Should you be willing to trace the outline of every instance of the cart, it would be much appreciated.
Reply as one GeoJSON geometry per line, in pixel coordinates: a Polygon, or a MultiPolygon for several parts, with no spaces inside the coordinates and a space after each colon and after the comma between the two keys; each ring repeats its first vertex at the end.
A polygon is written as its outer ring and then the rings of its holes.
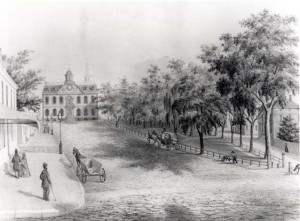
{"type": "Polygon", "coordinates": [[[84,183],[87,181],[87,177],[90,176],[99,176],[100,182],[102,183],[106,181],[106,174],[104,168],[103,168],[101,163],[96,160],[92,158],[93,159],[81,159],[81,161],[79,165],[78,163],[76,170],[76,174],[81,182],[84,183]]]}

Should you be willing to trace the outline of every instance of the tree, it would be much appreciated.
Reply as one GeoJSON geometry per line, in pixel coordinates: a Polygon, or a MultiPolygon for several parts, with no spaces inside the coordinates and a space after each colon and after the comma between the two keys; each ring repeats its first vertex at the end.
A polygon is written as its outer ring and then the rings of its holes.
{"type": "Polygon", "coordinates": [[[292,122],[295,120],[290,116],[285,116],[287,117],[283,117],[283,119],[281,123],[280,124],[279,133],[278,131],[277,137],[283,140],[293,142],[298,140],[298,136],[299,130],[296,123],[292,122]]]}
{"type": "Polygon", "coordinates": [[[16,83],[18,85],[17,96],[17,109],[22,111],[24,107],[30,110],[37,111],[40,109],[40,105],[42,101],[42,99],[34,95],[33,91],[37,89],[38,85],[40,85],[45,78],[40,76],[41,70],[35,70],[31,69],[25,70],[26,65],[30,62],[30,55],[34,51],[27,50],[23,50],[18,53],[16,57],[12,56],[8,58],[8,62],[7,71],[8,73],[16,83]]]}
{"type": "Polygon", "coordinates": [[[293,47],[297,46],[298,38],[292,26],[295,22],[295,17],[282,17],[276,14],[270,14],[266,9],[264,11],[241,22],[241,24],[245,31],[233,37],[230,34],[222,35],[222,51],[216,47],[203,47],[204,56],[209,57],[206,61],[211,64],[211,70],[227,76],[233,85],[241,85],[246,93],[247,93],[258,102],[264,111],[265,119],[264,125],[265,127],[265,156],[268,160],[268,168],[270,165],[271,159],[270,140],[270,119],[271,111],[275,103],[279,102],[280,105],[284,106],[287,99],[286,97],[288,93],[297,91],[299,87],[297,79],[298,75],[298,67],[297,58],[293,47]]]}

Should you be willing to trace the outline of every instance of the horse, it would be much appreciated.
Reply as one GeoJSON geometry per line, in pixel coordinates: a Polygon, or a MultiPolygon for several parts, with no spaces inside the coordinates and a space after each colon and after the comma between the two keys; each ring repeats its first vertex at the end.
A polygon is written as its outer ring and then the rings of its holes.
{"type": "Polygon", "coordinates": [[[159,143],[158,136],[155,130],[151,131],[153,132],[148,131],[147,140],[149,143],[150,144],[151,144],[150,141],[152,138],[154,140],[153,145],[153,146],[157,143],[159,143]]]}
{"type": "Polygon", "coordinates": [[[221,160],[221,161],[225,162],[226,161],[230,161],[231,159],[232,158],[228,155],[224,155],[221,160]]]}
{"type": "Polygon", "coordinates": [[[154,144],[158,143],[158,147],[161,147],[161,145],[167,146],[165,147],[167,148],[165,149],[170,150],[170,146],[173,145],[178,144],[178,139],[176,133],[175,135],[172,133],[167,132],[163,132],[159,134],[154,130],[152,132],[148,131],[148,134],[147,139],[150,144],[150,140],[153,139],[154,141],[153,145],[156,145],[154,144]]]}

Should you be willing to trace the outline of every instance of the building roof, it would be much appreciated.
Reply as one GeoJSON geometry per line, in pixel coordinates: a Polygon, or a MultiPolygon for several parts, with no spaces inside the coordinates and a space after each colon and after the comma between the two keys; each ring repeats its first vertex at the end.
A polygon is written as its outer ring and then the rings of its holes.
{"type": "Polygon", "coordinates": [[[276,102],[273,108],[273,109],[299,109],[300,105],[296,102],[293,100],[291,101],[287,101],[286,106],[283,107],[285,108],[282,108],[279,104],[279,102],[276,102]]]}
{"type": "MultiPolygon", "coordinates": [[[[82,94],[97,93],[97,85],[92,83],[88,84],[82,84],[78,85],[75,83],[71,84],[69,84],[67,85],[71,85],[74,87],[79,88],[79,92],[78,90],[77,93],[82,94]]],[[[66,84],[51,85],[47,85],[47,83],[44,87],[43,92],[43,94],[54,94],[52,95],[58,94],[62,94],[60,93],[60,89],[64,89],[63,88],[66,84]]],[[[67,90],[65,93],[65,94],[69,94],[67,90]]]]}

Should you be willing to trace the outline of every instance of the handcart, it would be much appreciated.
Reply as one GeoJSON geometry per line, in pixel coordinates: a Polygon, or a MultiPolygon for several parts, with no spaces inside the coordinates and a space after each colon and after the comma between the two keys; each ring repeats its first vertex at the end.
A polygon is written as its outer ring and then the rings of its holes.
{"type": "Polygon", "coordinates": [[[84,183],[87,181],[87,177],[90,176],[99,176],[100,182],[102,183],[106,181],[106,174],[104,168],[103,168],[101,163],[93,158],[91,159],[81,159],[81,160],[80,164],[78,164],[76,169],[76,173],[82,183],[84,183]]]}

